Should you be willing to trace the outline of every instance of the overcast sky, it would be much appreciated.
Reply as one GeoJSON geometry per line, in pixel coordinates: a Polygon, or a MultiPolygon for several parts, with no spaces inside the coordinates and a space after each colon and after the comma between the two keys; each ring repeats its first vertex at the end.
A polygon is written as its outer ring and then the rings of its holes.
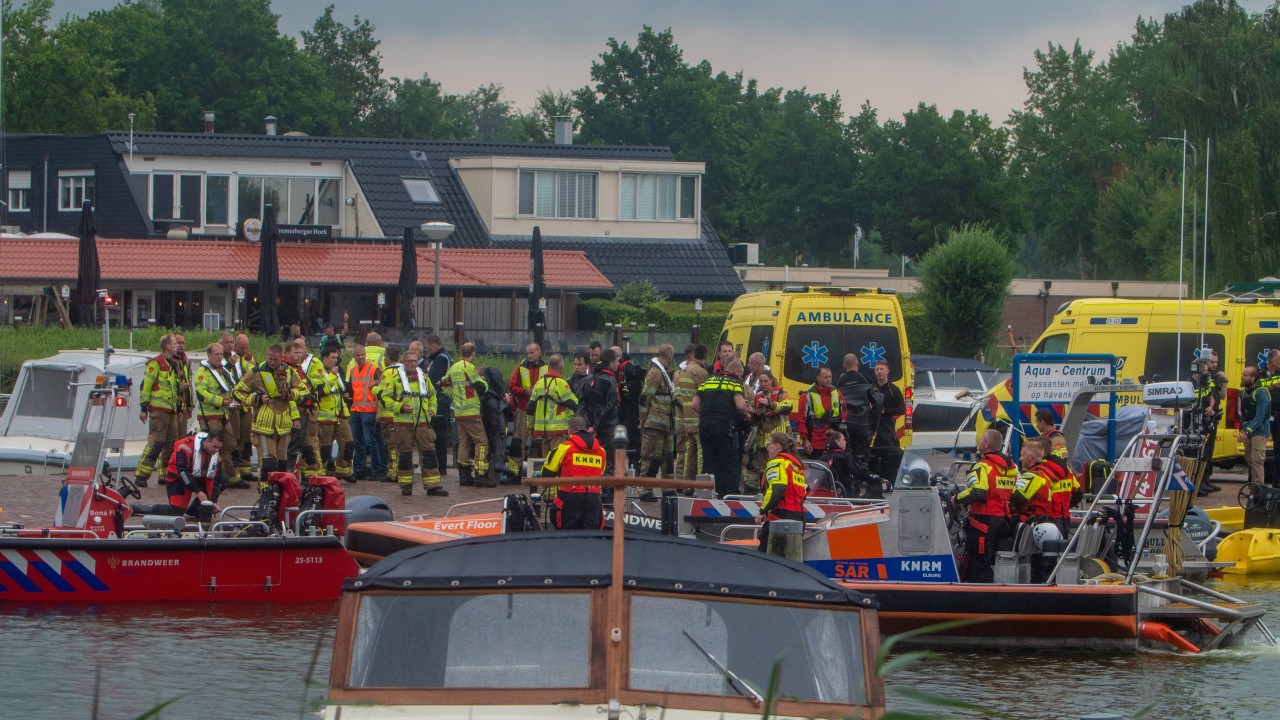
{"type": "MultiPolygon", "coordinates": [[[[598,0],[436,2],[432,0],[333,0],[336,18],[349,25],[357,14],[374,22],[387,76],[418,78],[427,73],[449,93],[464,93],[489,82],[503,86],[507,99],[526,111],[543,88],[568,91],[590,83],[590,66],[612,36],[633,46],[643,25],[671,30],[688,63],[709,60],[715,71],[742,72],[765,87],[806,88],[812,93],[840,94],[846,113],[853,113],[868,98],[884,119],[901,115],[921,101],[937,105],[941,111],[978,109],[999,123],[1021,106],[1025,95],[1023,68],[1034,65],[1033,52],[1051,42],[1071,45],[1077,40],[1103,58],[1119,43],[1129,40],[1138,16],[1161,18],[1186,4],[1177,0],[821,0],[786,2],[774,0],[664,0],[621,2],[598,0]]],[[[310,28],[328,2],[309,0],[273,0],[282,32],[298,37],[301,30],[310,28]]],[[[115,5],[101,0],[55,0],[54,18],[115,5]]],[[[1244,6],[1256,13],[1269,4],[1268,0],[1245,0],[1244,6]]]]}

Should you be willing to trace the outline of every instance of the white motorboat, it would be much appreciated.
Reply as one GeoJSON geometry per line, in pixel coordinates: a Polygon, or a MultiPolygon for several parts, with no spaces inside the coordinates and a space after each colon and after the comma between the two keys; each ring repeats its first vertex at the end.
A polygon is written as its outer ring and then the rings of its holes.
{"type": "MultiPolygon", "coordinates": [[[[88,394],[98,377],[125,376],[134,388],[140,388],[144,367],[150,355],[134,351],[113,351],[104,368],[103,351],[99,350],[64,350],[51,357],[23,362],[10,399],[0,417],[0,476],[63,474],[70,463],[77,432],[84,424],[84,414],[89,412],[88,394]]],[[[120,419],[106,430],[107,462],[117,470],[135,468],[146,442],[147,428],[139,418],[137,391],[128,395],[130,411],[116,414],[120,419]]]]}

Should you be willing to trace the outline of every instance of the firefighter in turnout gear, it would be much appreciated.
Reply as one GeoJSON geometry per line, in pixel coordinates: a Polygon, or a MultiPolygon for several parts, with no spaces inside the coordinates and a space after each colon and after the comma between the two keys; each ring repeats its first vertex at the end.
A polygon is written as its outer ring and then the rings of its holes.
{"type": "Polygon", "coordinates": [[[282,359],[283,347],[273,344],[267,351],[267,360],[246,374],[236,386],[234,393],[238,402],[256,408],[252,428],[260,443],[260,488],[267,478],[267,473],[288,471],[287,450],[291,431],[301,428],[300,414],[295,398],[305,396],[308,392],[299,375],[293,372],[282,359]]]}
{"type": "Polygon", "coordinates": [[[319,446],[319,433],[316,388],[323,386],[325,372],[320,359],[308,352],[305,339],[300,337],[292,341],[287,348],[290,368],[301,380],[306,389],[306,395],[295,398],[299,409],[301,427],[296,435],[297,441],[295,447],[302,457],[302,470],[301,475],[303,480],[320,475],[323,470],[318,450],[319,446]]]}
{"type": "Polygon", "coordinates": [[[532,389],[547,369],[547,364],[542,359],[542,347],[537,343],[530,343],[526,348],[526,359],[515,367],[508,383],[515,414],[515,431],[520,443],[520,453],[508,453],[508,469],[515,477],[520,475],[520,462],[522,458],[530,456],[530,433],[528,409],[532,389]]]}
{"type": "MultiPolygon", "coordinates": [[[[679,369],[673,374],[676,435],[676,460],[675,477],[682,480],[694,480],[701,471],[701,454],[698,430],[699,418],[693,407],[693,400],[698,388],[709,377],[705,366],[707,350],[705,345],[691,345],[686,348],[686,359],[679,369]]],[[[685,495],[692,495],[692,490],[686,490],[685,495]]]]}
{"type": "Polygon", "coordinates": [[[176,412],[178,423],[179,435],[186,435],[190,426],[190,422],[194,405],[193,378],[189,359],[185,351],[185,336],[180,332],[173,333],[174,369],[177,375],[176,412]]]}
{"type": "Polygon", "coordinates": [[[352,472],[352,459],[354,455],[354,443],[349,424],[349,412],[347,404],[347,387],[338,368],[340,349],[330,344],[321,352],[321,363],[325,373],[323,384],[316,389],[319,449],[320,458],[325,467],[325,472],[347,482],[355,482],[352,472]],[[334,458],[334,443],[338,454],[334,458]]]}
{"type": "Polygon", "coordinates": [[[970,582],[993,583],[993,568],[999,543],[1012,532],[1009,501],[1017,480],[1017,468],[1011,459],[999,452],[1004,439],[998,431],[989,428],[983,434],[977,448],[980,458],[973,466],[967,477],[966,487],[956,495],[956,502],[969,508],[966,542],[968,568],[966,580],[970,582]]]}
{"type": "Polygon", "coordinates": [[[770,521],[776,520],[795,520],[803,522],[805,518],[804,504],[807,494],[803,463],[795,456],[795,442],[787,433],[773,433],[768,439],[767,446],[770,460],[766,466],[761,483],[764,493],[757,520],[762,524],[759,534],[759,548],[762,552],[767,550],[770,521]]]}
{"type": "MultiPolygon", "coordinates": [[[[586,420],[578,415],[570,419],[568,428],[573,433],[568,439],[552,450],[543,466],[542,477],[598,477],[603,475],[606,462],[606,452],[594,434],[589,432],[586,420]]],[[[601,486],[569,485],[557,488],[553,502],[553,523],[557,529],[578,529],[599,530],[603,525],[601,486]]]]}
{"type": "Polygon", "coordinates": [[[563,356],[554,353],[549,359],[546,370],[531,389],[527,409],[533,449],[525,451],[528,456],[549,454],[569,438],[569,420],[578,409],[578,402],[568,383],[561,375],[563,368],[563,356]]]}
{"type": "Polygon", "coordinates": [[[445,379],[445,385],[450,395],[458,434],[457,464],[459,469],[460,485],[467,486],[476,485],[476,478],[488,476],[488,453],[487,440],[481,415],[481,397],[489,388],[474,364],[476,348],[474,343],[463,343],[460,349],[461,358],[450,367],[445,379]]]}
{"type": "Polygon", "coordinates": [[[173,445],[183,434],[178,412],[179,376],[172,335],[166,334],[160,340],[161,353],[146,362],[139,398],[141,408],[140,419],[148,425],[148,438],[139,460],[136,475],[136,483],[144,488],[152,474],[159,468],[165,467],[173,445]]]}
{"type": "MultiPolygon", "coordinates": [[[[206,432],[216,432],[223,438],[235,436],[227,417],[239,414],[239,405],[231,395],[236,383],[225,366],[223,346],[215,342],[206,349],[207,357],[197,368],[194,385],[197,413],[201,429],[206,432]]],[[[221,445],[220,464],[229,487],[238,488],[247,485],[239,478],[236,461],[237,451],[233,443],[223,441],[221,445]]]]}
{"type": "Polygon", "coordinates": [[[389,445],[396,448],[397,465],[395,473],[403,495],[412,495],[414,475],[413,451],[417,449],[420,459],[423,487],[427,495],[447,496],[449,492],[442,487],[435,450],[435,436],[430,423],[438,408],[437,392],[427,376],[418,365],[418,350],[412,348],[405,351],[401,362],[396,362],[395,349],[388,349],[387,359],[392,362],[383,372],[379,393],[380,404],[391,413],[393,425],[389,445]]]}
{"type": "Polygon", "coordinates": [[[745,494],[755,494],[760,491],[759,480],[768,462],[768,446],[770,436],[775,433],[790,434],[789,416],[792,410],[792,404],[785,391],[778,384],[771,372],[766,370],[758,374],[755,380],[754,399],[748,398],[746,402],[751,413],[750,426],[743,451],[742,477],[745,494]]]}
{"type": "MultiPolygon", "coordinates": [[[[674,428],[674,400],[675,386],[670,374],[673,368],[674,348],[667,343],[659,348],[658,356],[651,360],[651,366],[645,376],[640,397],[639,420],[642,434],[640,452],[641,469],[645,477],[656,477],[665,459],[673,468],[674,441],[672,435],[674,428]]],[[[645,489],[639,500],[652,501],[656,498],[651,489],[645,489]]],[[[664,491],[664,494],[674,494],[674,491],[664,491]]]]}
{"type": "MultiPolygon", "coordinates": [[[[239,477],[247,483],[255,480],[252,463],[254,440],[252,428],[254,416],[254,408],[240,402],[237,435],[233,438],[223,438],[227,442],[234,442],[238,449],[237,471],[239,477]]],[[[232,374],[237,384],[256,366],[249,348],[249,341],[246,334],[238,334],[234,341],[232,354],[227,356],[231,361],[232,374]]]]}

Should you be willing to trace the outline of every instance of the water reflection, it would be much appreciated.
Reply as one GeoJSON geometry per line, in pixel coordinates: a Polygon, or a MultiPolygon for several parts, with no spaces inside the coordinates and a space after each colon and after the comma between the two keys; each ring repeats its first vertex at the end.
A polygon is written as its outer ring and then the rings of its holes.
{"type": "MultiPolygon", "coordinates": [[[[1132,718],[1145,711],[1144,718],[1210,717],[1228,720],[1277,717],[1274,678],[1280,675],[1280,648],[1264,644],[1255,633],[1246,646],[1209,652],[1194,656],[1162,651],[1142,651],[1136,655],[1018,651],[941,651],[942,659],[918,664],[888,678],[890,710],[926,711],[928,706],[892,692],[895,685],[916,687],[937,695],[974,702],[990,710],[986,713],[951,711],[945,717],[1074,718],[1104,712],[1132,718]]],[[[1280,628],[1280,577],[1214,582],[1211,586],[1246,600],[1265,604],[1272,629],[1280,628]]]]}
{"type": "Polygon", "coordinates": [[[336,602],[313,604],[261,605],[245,604],[118,604],[98,606],[0,606],[0,632],[6,652],[0,653],[0,676],[6,680],[0,694],[5,716],[37,720],[95,716],[95,673],[100,673],[96,697],[97,718],[135,717],[158,703],[180,697],[161,717],[296,718],[324,694],[332,647],[336,602]],[[313,684],[307,685],[307,673],[312,672],[313,684]]]}

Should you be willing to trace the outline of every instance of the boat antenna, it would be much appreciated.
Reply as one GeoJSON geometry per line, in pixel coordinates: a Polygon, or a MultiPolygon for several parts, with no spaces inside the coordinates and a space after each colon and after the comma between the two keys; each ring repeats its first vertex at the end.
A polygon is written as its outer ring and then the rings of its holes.
{"type": "Polygon", "coordinates": [[[1163,136],[1158,139],[1182,142],[1181,216],[1180,223],[1180,243],[1178,289],[1177,336],[1175,351],[1175,366],[1174,379],[1177,380],[1182,370],[1181,359],[1181,344],[1183,305],[1184,268],[1186,255],[1185,242],[1186,219],[1185,214],[1186,182],[1186,173],[1187,165],[1186,154],[1188,146],[1187,132],[1184,128],[1184,133],[1181,138],[1163,136]]]}
{"type": "MultiPolygon", "coordinates": [[[[1207,283],[1207,248],[1209,232],[1209,218],[1210,164],[1211,157],[1210,138],[1206,136],[1206,160],[1205,181],[1206,201],[1204,212],[1202,243],[1202,259],[1201,270],[1202,274],[1201,287],[1202,302],[1201,313],[1201,346],[1204,347],[1207,283]]],[[[1225,356],[1226,347],[1221,348],[1225,356]]]]}

